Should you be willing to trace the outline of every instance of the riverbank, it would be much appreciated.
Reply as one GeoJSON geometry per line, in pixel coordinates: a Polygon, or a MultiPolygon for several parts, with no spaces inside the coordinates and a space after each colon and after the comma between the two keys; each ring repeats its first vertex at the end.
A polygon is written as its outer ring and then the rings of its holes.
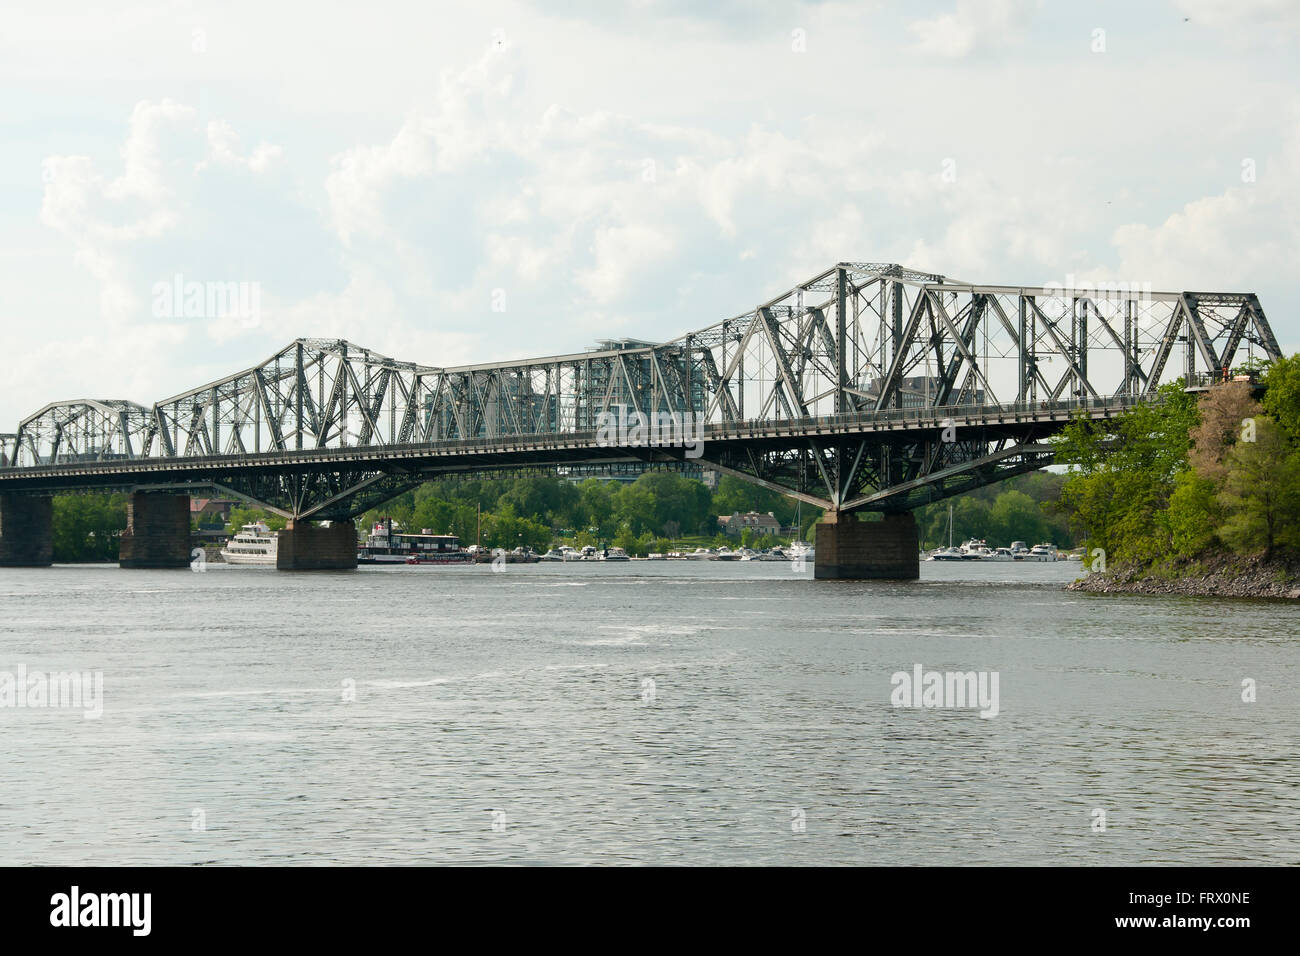
{"type": "Polygon", "coordinates": [[[1294,555],[1265,561],[1262,556],[1244,557],[1230,555],[1217,555],[1150,566],[1117,568],[1104,573],[1096,572],[1070,584],[1068,590],[1112,594],[1121,593],[1150,595],[1163,594],[1196,596],[1300,599],[1300,557],[1294,555]]]}

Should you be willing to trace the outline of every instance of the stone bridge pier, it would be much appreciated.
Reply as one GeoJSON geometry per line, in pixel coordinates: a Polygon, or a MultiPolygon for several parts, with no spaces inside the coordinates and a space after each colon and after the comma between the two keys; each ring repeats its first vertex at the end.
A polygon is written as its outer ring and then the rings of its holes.
{"type": "Polygon", "coordinates": [[[291,519],[278,536],[277,553],[277,570],[351,570],[357,567],[358,541],[354,522],[350,520],[332,521],[328,527],[316,525],[307,520],[291,519]]]}
{"type": "Polygon", "coordinates": [[[914,515],[910,512],[884,515],[883,520],[874,522],[858,521],[853,513],[828,511],[816,526],[814,575],[815,579],[900,580],[919,580],[919,537],[914,515]]]}
{"type": "Polygon", "coordinates": [[[52,564],[52,497],[48,496],[5,493],[0,495],[0,567],[44,567],[52,564]]]}
{"type": "Polygon", "coordinates": [[[120,538],[119,564],[122,568],[157,569],[189,567],[191,560],[190,495],[134,492],[128,502],[127,525],[120,538]]]}

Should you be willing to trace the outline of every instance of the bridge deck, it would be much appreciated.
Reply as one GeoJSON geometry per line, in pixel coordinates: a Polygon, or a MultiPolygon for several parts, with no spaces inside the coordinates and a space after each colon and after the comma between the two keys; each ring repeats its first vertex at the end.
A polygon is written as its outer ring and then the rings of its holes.
{"type": "MultiPolygon", "coordinates": [[[[683,449],[660,446],[619,446],[601,442],[599,431],[535,434],[420,443],[374,445],[233,455],[115,458],[0,469],[0,489],[14,490],[106,486],[143,483],[166,476],[182,476],[215,471],[226,473],[271,469],[346,466],[357,468],[411,467],[424,463],[439,472],[456,460],[476,469],[524,464],[643,461],[653,452],[672,460],[684,458],[683,449]]],[[[954,427],[958,435],[973,428],[1041,431],[1043,425],[1055,430],[1072,418],[1108,419],[1138,404],[1138,400],[1127,397],[1102,401],[1059,401],[987,406],[920,407],[774,421],[749,421],[703,426],[703,443],[759,442],[778,445],[798,445],[810,438],[861,438],[885,434],[917,435],[954,427]]]]}

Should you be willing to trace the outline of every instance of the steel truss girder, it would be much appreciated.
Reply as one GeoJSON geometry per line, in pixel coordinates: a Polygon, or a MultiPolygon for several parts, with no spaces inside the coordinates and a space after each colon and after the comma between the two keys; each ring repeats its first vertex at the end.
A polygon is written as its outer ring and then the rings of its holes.
{"type": "MultiPolygon", "coordinates": [[[[819,420],[822,416],[1015,403],[1149,399],[1173,367],[1192,384],[1223,375],[1247,354],[1276,359],[1281,351],[1254,293],[978,285],[889,263],[841,262],[746,312],[664,343],[610,342],[587,352],[468,366],[438,367],[399,361],[342,340],[299,338],[257,366],[145,407],[124,400],[55,402],[21,422],[16,432],[0,439],[0,464],[14,470],[71,461],[208,459],[305,450],[375,449],[589,433],[614,411],[695,417],[718,429],[819,420]],[[1182,363],[1170,361],[1181,345],[1182,363]]],[[[763,482],[768,468],[782,489],[842,508],[858,501],[865,486],[880,492],[954,467],[953,449],[909,448],[864,438],[804,446],[765,464],[763,448],[750,449],[757,457],[716,458],[715,465],[763,482]]],[[[390,487],[378,479],[364,487],[320,481],[312,507],[348,491],[360,499],[390,487]]],[[[967,449],[971,461],[993,452],[988,444],[967,449]]],[[[872,498],[871,508],[894,498],[872,498]]],[[[935,477],[934,488],[953,484],[935,477]]]]}
{"type": "Polygon", "coordinates": [[[828,510],[892,512],[911,508],[1052,463],[1052,447],[1041,443],[1055,428],[1034,425],[1015,427],[998,426],[955,429],[951,440],[945,440],[942,432],[910,432],[849,438],[808,438],[799,443],[775,442],[706,446],[703,462],[718,472],[730,474],[828,510]]]}

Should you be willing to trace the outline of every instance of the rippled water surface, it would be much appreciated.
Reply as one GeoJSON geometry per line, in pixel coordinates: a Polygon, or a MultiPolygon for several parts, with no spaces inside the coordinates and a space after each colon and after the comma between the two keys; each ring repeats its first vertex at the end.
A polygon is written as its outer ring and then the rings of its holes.
{"type": "Polygon", "coordinates": [[[1300,863],[1300,644],[1300,609],[1287,603],[1077,595],[1061,590],[1080,565],[925,565],[918,583],[821,582],[781,564],[642,563],[363,570],[299,574],[211,565],[205,573],[88,567],[0,571],[0,671],[102,670],[105,712],[97,721],[71,709],[0,708],[0,863],[124,864],[587,863],[1013,864],[1300,863]],[[998,672],[1001,713],[891,707],[891,674],[924,669],[998,672]],[[1258,701],[1241,701],[1244,678],[1257,681],[1258,701]],[[1105,810],[1106,832],[1094,832],[1096,809],[1105,810]]]}

